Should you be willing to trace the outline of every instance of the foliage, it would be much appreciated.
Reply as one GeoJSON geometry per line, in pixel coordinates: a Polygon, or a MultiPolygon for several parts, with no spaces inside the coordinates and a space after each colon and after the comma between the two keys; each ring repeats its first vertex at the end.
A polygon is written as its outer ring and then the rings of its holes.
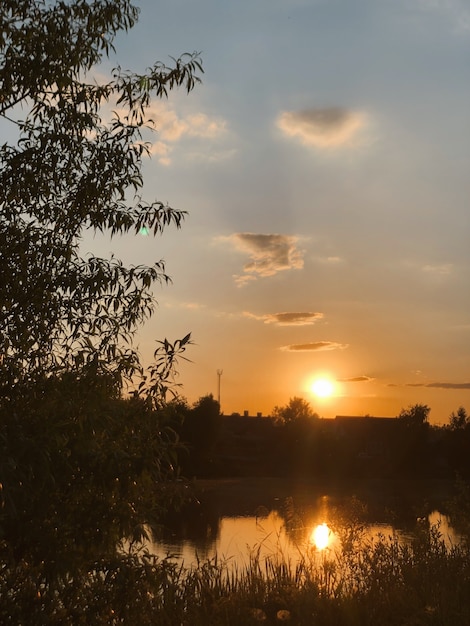
{"type": "Polygon", "coordinates": [[[193,476],[206,476],[213,473],[213,456],[216,449],[221,427],[220,406],[211,393],[199,398],[192,406],[187,408],[184,414],[184,418],[178,431],[182,443],[185,447],[185,454],[181,458],[182,468],[186,475],[193,476]]]}
{"type": "Polygon", "coordinates": [[[316,426],[319,420],[318,416],[312,409],[307,401],[300,397],[292,397],[286,406],[276,406],[271,413],[275,423],[279,428],[282,446],[278,447],[278,467],[282,467],[286,472],[299,476],[310,476],[317,457],[317,450],[318,432],[316,426]]]}
{"type": "Polygon", "coordinates": [[[456,412],[452,412],[449,419],[449,426],[451,430],[460,430],[464,429],[468,426],[470,426],[470,417],[467,413],[465,408],[461,405],[456,412]]]}
{"type": "Polygon", "coordinates": [[[187,414],[182,429],[182,439],[194,448],[202,452],[210,452],[213,448],[216,442],[220,429],[220,406],[211,393],[198,399],[187,414]]]}
{"type": "Polygon", "coordinates": [[[143,556],[124,555],[95,561],[89,571],[68,580],[59,581],[55,588],[44,583],[42,565],[25,564],[21,570],[0,571],[0,583],[3,589],[15,589],[15,595],[4,594],[0,608],[1,623],[85,625],[90,624],[119,624],[204,626],[208,624],[219,626],[291,623],[300,626],[377,626],[401,626],[405,624],[467,626],[470,619],[470,555],[466,545],[447,547],[438,527],[422,527],[408,541],[382,536],[368,542],[357,538],[349,549],[319,553],[313,549],[305,551],[295,563],[285,558],[281,550],[264,559],[255,548],[250,554],[245,566],[236,566],[233,562],[214,559],[200,562],[198,566],[188,570],[167,559],[161,561],[149,555],[143,556]]]}
{"type": "Polygon", "coordinates": [[[298,420],[310,420],[313,418],[317,418],[318,416],[311,408],[309,403],[301,397],[292,397],[286,406],[275,406],[271,414],[275,420],[282,424],[292,423],[298,420]]]}
{"type": "Polygon", "coordinates": [[[122,538],[141,539],[146,533],[146,528],[156,526],[166,506],[179,496],[170,484],[176,477],[176,434],[162,423],[159,415],[143,400],[136,398],[122,400],[112,389],[113,380],[94,376],[77,380],[72,373],[58,379],[48,378],[40,389],[37,383],[31,387],[31,395],[14,403],[17,410],[21,409],[21,421],[15,414],[3,416],[0,444],[1,471],[5,487],[2,515],[2,533],[14,557],[46,563],[45,569],[52,577],[72,570],[74,566],[99,554],[112,554],[122,538]]]}
{"type": "Polygon", "coordinates": [[[176,495],[170,482],[178,475],[174,464],[178,438],[165,424],[162,411],[169,393],[175,393],[175,367],[190,343],[190,334],[172,343],[166,339],[157,343],[154,362],[145,372],[132,342],[136,329],[155,311],[154,286],[170,281],[162,259],[151,266],[125,266],[119,259],[82,255],[81,243],[85,233],[138,234],[143,227],[156,236],[171,225],[180,228],[186,212],[142,198],[142,165],[150,146],[143,141],[143,132],[154,128],[146,113],[153,97],[165,97],[178,86],[190,91],[200,80],[201,64],[197,54],[184,55],[170,66],[157,62],[143,76],[115,68],[109,82],[98,83],[90,77],[91,69],[112,51],[114,35],[135,25],[139,11],[127,0],[69,0],[3,0],[0,9],[0,122],[8,138],[0,147],[0,274],[5,278],[0,295],[0,480],[1,491],[0,536],[4,579],[17,575],[26,579],[36,570],[45,587],[67,576],[80,578],[97,556],[114,559],[120,540],[140,538],[176,495]],[[121,392],[137,379],[135,397],[124,402],[121,392]]]}
{"type": "Polygon", "coordinates": [[[428,423],[429,414],[431,409],[426,405],[420,404],[410,405],[407,409],[402,409],[398,417],[403,423],[411,427],[421,426],[428,423]]]}
{"type": "Polygon", "coordinates": [[[180,226],[185,214],[158,201],[146,202],[139,193],[143,185],[142,162],[150,147],[142,141],[142,130],[153,126],[145,115],[153,94],[160,98],[179,85],[190,91],[198,80],[195,73],[201,69],[197,55],[185,55],[170,68],[158,62],[143,76],[115,69],[110,82],[101,85],[86,79],[88,71],[111,50],[113,37],[120,30],[132,27],[139,12],[126,0],[89,2],[78,0],[69,3],[34,0],[2,2],[0,53],[0,116],[16,133],[16,142],[0,146],[0,229],[0,272],[9,278],[0,302],[1,381],[7,389],[23,380],[32,380],[50,372],[96,364],[99,370],[115,372],[118,377],[131,375],[139,366],[138,357],[129,344],[136,327],[150,315],[155,307],[151,286],[169,280],[163,260],[150,267],[125,267],[119,260],[80,256],[79,243],[85,231],[108,231],[111,235],[140,232],[143,226],[157,235],[171,224],[180,226]],[[106,112],[110,104],[116,107],[111,115],[106,112]]]}

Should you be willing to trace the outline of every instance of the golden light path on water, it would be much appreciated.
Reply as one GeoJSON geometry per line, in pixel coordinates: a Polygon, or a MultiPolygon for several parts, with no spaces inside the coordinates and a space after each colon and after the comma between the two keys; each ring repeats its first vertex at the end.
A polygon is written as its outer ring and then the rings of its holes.
{"type": "Polygon", "coordinates": [[[221,561],[235,562],[239,565],[248,564],[252,555],[258,555],[262,560],[276,556],[281,556],[292,562],[299,560],[308,553],[312,556],[316,552],[320,553],[326,550],[336,550],[340,544],[337,533],[329,527],[327,523],[320,520],[316,523],[289,532],[286,527],[285,521],[277,512],[273,511],[264,517],[228,517],[221,520],[217,535],[214,541],[209,541],[206,545],[192,546],[188,542],[174,543],[153,544],[149,550],[162,558],[169,554],[189,566],[201,560],[212,559],[217,554],[221,561]]]}
{"type": "Polygon", "coordinates": [[[323,550],[329,546],[331,535],[331,530],[325,522],[314,527],[311,532],[309,540],[319,551],[323,550]]]}
{"type": "MultiPolygon", "coordinates": [[[[187,540],[160,542],[146,544],[151,552],[161,558],[171,555],[174,560],[188,567],[217,557],[219,563],[225,562],[239,567],[247,566],[254,555],[262,561],[272,558],[284,560],[294,563],[306,557],[314,559],[325,553],[332,555],[339,554],[342,548],[341,531],[340,525],[325,522],[325,517],[320,516],[307,525],[289,529],[285,520],[274,510],[263,516],[225,517],[221,519],[216,532],[210,539],[208,535],[205,541],[194,542],[187,540]]],[[[377,540],[381,535],[385,538],[395,536],[406,542],[406,535],[387,524],[370,524],[360,532],[362,540],[377,540]]],[[[439,524],[449,545],[454,544],[458,539],[446,518],[436,511],[429,516],[429,522],[439,524]]]]}

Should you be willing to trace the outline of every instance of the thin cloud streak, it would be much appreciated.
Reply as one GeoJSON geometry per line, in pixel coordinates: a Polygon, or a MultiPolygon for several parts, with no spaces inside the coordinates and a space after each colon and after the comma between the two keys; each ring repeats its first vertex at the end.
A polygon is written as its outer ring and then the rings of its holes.
{"type": "Polygon", "coordinates": [[[440,382],[433,383],[409,383],[404,386],[411,387],[423,387],[427,388],[448,389],[470,389],[470,382],[464,383],[440,382]]]}
{"type": "Polygon", "coordinates": [[[356,376],[358,377],[345,378],[337,379],[338,382],[347,383],[366,382],[370,382],[376,379],[373,378],[368,376],[356,376]]]}
{"type": "Polygon", "coordinates": [[[328,256],[326,257],[315,257],[314,260],[319,263],[326,264],[338,264],[343,262],[342,258],[338,256],[328,256]]]}
{"type": "Polygon", "coordinates": [[[164,308],[174,308],[190,310],[204,310],[208,307],[204,304],[196,302],[169,302],[169,301],[164,304],[164,308]]]}
{"type": "Polygon", "coordinates": [[[312,325],[324,317],[323,313],[315,312],[284,312],[272,314],[258,315],[248,312],[244,312],[244,316],[264,322],[266,324],[273,324],[281,326],[299,326],[312,325]]]}
{"type": "Polygon", "coordinates": [[[349,344],[342,344],[337,342],[323,341],[318,342],[314,342],[301,344],[295,344],[284,346],[280,348],[281,351],[296,352],[314,352],[321,351],[342,350],[348,348],[349,344]]]}
{"type": "Polygon", "coordinates": [[[439,276],[447,276],[451,274],[453,270],[453,265],[449,263],[446,264],[434,265],[429,264],[422,267],[423,271],[429,274],[439,276]]]}

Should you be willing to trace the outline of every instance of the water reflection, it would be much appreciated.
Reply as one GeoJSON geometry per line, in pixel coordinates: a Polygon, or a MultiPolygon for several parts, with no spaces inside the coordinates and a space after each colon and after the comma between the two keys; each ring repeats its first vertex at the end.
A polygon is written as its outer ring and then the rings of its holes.
{"type": "Polygon", "coordinates": [[[258,489],[251,483],[238,488],[223,484],[221,490],[214,488],[200,496],[179,515],[167,520],[166,526],[157,541],[148,546],[152,552],[163,558],[170,554],[187,567],[214,558],[235,563],[239,566],[248,565],[251,555],[255,554],[262,559],[277,557],[295,563],[306,554],[329,551],[334,552],[363,541],[369,541],[380,537],[398,537],[405,541],[422,525],[439,524],[439,530],[449,545],[457,543],[459,539],[450,525],[448,518],[431,505],[423,510],[416,496],[410,507],[405,494],[397,501],[401,506],[391,507],[392,501],[381,492],[378,497],[355,497],[341,491],[333,492],[329,495],[320,494],[311,488],[290,495],[288,490],[279,490],[272,485],[264,484],[258,489]]]}
{"type": "Polygon", "coordinates": [[[314,545],[320,552],[330,545],[332,531],[325,522],[314,527],[311,532],[310,537],[310,543],[314,545]]]}

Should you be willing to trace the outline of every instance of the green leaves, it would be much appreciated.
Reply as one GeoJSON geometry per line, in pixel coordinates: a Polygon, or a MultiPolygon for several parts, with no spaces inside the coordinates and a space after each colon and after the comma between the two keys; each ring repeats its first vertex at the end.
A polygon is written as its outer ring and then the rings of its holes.
{"type": "Polygon", "coordinates": [[[96,0],[92,3],[82,0],[48,3],[36,0],[3,0],[0,12],[0,90],[2,97],[0,113],[4,113],[16,104],[26,98],[36,99],[51,91],[68,89],[71,82],[90,69],[112,50],[114,36],[120,30],[126,30],[133,26],[138,16],[138,10],[127,0],[96,0]]]}
{"type": "Polygon", "coordinates": [[[168,66],[158,61],[144,76],[115,69],[111,81],[100,85],[86,81],[87,71],[110,51],[115,33],[132,27],[139,13],[127,0],[52,2],[38,0],[4,1],[0,10],[0,116],[17,126],[17,142],[0,147],[0,246],[0,273],[10,280],[0,296],[0,341],[5,358],[0,365],[11,384],[21,377],[56,370],[61,367],[79,366],[91,358],[125,372],[130,371],[120,344],[130,345],[136,328],[154,311],[153,287],[170,280],[160,259],[153,267],[126,268],[114,259],[81,258],[79,245],[82,234],[88,229],[119,235],[145,232],[155,235],[171,225],[179,228],[186,214],[159,201],[143,200],[142,158],[148,152],[140,131],[151,124],[146,115],[152,97],[167,97],[170,90],[183,86],[188,92],[200,81],[201,63],[198,54],[185,54],[168,66]],[[20,102],[27,115],[23,121],[16,119],[16,107],[20,102]],[[110,102],[120,109],[109,118],[110,102]],[[117,362],[122,358],[126,365],[121,368],[117,362]],[[87,336],[93,347],[83,340],[87,336]]]}
{"type": "Polygon", "coordinates": [[[183,339],[177,340],[172,343],[166,338],[161,341],[157,341],[157,347],[154,353],[154,362],[147,369],[145,374],[142,373],[142,380],[138,386],[137,393],[138,396],[147,398],[148,404],[154,408],[160,409],[166,406],[168,393],[172,398],[169,400],[176,398],[179,385],[176,381],[177,373],[177,366],[180,360],[190,361],[183,355],[188,346],[192,344],[190,332],[183,339]]]}

